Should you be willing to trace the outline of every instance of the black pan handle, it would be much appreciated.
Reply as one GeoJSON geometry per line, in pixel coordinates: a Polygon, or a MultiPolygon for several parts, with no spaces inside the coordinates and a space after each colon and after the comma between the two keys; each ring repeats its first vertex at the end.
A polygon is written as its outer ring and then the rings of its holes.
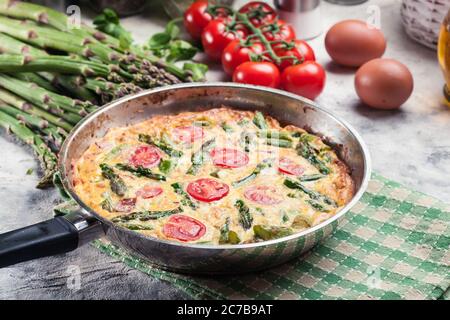
{"type": "Polygon", "coordinates": [[[63,253],[71,251],[75,249],[80,245],[97,237],[101,228],[99,220],[87,219],[75,212],[73,215],[58,217],[36,224],[2,234],[0,234],[0,268],[12,265],[17,263],[34,259],[63,253]]]}

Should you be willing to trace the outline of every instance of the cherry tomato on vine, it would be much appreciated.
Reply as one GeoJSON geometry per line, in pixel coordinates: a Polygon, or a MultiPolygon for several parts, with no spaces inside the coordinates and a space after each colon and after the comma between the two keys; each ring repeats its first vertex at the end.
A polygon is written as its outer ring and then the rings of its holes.
{"type": "Polygon", "coordinates": [[[278,88],[280,84],[280,74],[279,70],[276,65],[270,62],[253,62],[245,62],[236,68],[233,74],[233,82],[265,86],[274,88],[278,88]]]}
{"type": "Polygon", "coordinates": [[[258,42],[249,44],[249,46],[241,45],[241,40],[234,40],[226,46],[222,54],[222,65],[224,70],[227,74],[232,75],[235,69],[241,64],[245,62],[250,61],[250,54],[261,54],[264,50],[264,46],[258,42]]]}
{"type": "MultiPolygon", "coordinates": [[[[286,23],[284,20],[278,19],[276,23],[278,27],[278,30],[271,31],[269,30],[263,32],[264,35],[268,41],[284,40],[287,41],[294,40],[296,37],[295,31],[291,25],[286,23]]],[[[269,27],[268,28],[264,28],[265,31],[267,29],[271,27],[269,27]]]]}
{"type": "Polygon", "coordinates": [[[249,31],[242,26],[232,26],[231,19],[223,18],[218,18],[209,22],[205,29],[203,31],[201,36],[202,40],[203,47],[205,52],[211,59],[220,60],[223,51],[228,44],[232,41],[236,39],[241,39],[245,38],[249,31]]]}
{"type": "Polygon", "coordinates": [[[325,85],[326,74],[322,66],[314,61],[306,61],[306,62],[288,67],[282,72],[281,79],[281,84],[282,88],[288,91],[305,97],[313,100],[322,92],[325,85]]]}
{"type": "MultiPolygon", "coordinates": [[[[214,17],[207,11],[208,7],[208,0],[198,0],[193,2],[189,8],[185,11],[184,16],[184,25],[186,29],[193,39],[201,39],[201,34],[203,30],[214,17]]],[[[219,7],[214,10],[214,14],[218,17],[226,17],[228,14],[228,12],[219,7]]]]}
{"type": "MultiPolygon", "coordinates": [[[[282,44],[274,44],[273,48],[276,54],[280,57],[295,57],[299,63],[307,61],[315,61],[315,55],[313,49],[305,41],[296,39],[292,41],[286,45],[282,44]]],[[[282,71],[289,66],[293,65],[295,59],[283,59],[279,67],[281,71],[282,71]]]]}
{"type": "Polygon", "coordinates": [[[269,5],[263,2],[259,1],[253,1],[248,3],[239,9],[239,12],[247,14],[248,17],[253,25],[257,27],[267,24],[275,20],[277,16],[276,11],[269,5]]]}
{"type": "Polygon", "coordinates": [[[186,29],[191,36],[195,39],[200,39],[203,30],[212,19],[212,16],[208,13],[206,11],[208,7],[208,0],[200,0],[195,2],[184,12],[184,24],[186,29]]]}

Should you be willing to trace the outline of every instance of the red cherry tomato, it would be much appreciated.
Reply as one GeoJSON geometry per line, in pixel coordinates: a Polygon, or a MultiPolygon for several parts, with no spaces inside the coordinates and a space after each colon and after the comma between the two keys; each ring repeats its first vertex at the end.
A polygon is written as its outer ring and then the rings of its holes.
{"type": "Polygon", "coordinates": [[[257,1],[253,1],[248,3],[239,9],[239,12],[247,14],[248,17],[253,25],[257,27],[264,25],[273,21],[276,19],[277,15],[276,11],[269,5],[263,2],[257,1]]]}
{"type": "Polygon", "coordinates": [[[228,185],[219,181],[213,179],[207,178],[202,178],[188,184],[187,190],[188,194],[192,196],[195,199],[204,202],[209,202],[216,201],[221,199],[227,195],[229,191],[228,185]]]}
{"type": "Polygon", "coordinates": [[[264,32],[264,35],[268,41],[282,40],[289,41],[294,40],[296,37],[295,31],[291,25],[286,23],[284,20],[278,19],[277,23],[279,30],[274,32],[270,31],[269,30],[264,32]]]}
{"type": "Polygon", "coordinates": [[[245,153],[235,149],[225,148],[214,148],[210,153],[213,160],[214,165],[224,168],[236,168],[241,167],[247,165],[249,158],[245,153]]]}
{"type": "Polygon", "coordinates": [[[122,212],[129,212],[133,210],[135,206],[136,200],[136,198],[124,198],[126,199],[122,199],[116,204],[115,209],[115,211],[122,212]]]}
{"type": "MultiPolygon", "coordinates": [[[[297,58],[300,63],[307,61],[314,61],[316,60],[314,52],[312,48],[305,41],[301,40],[293,40],[293,42],[288,45],[287,49],[285,45],[279,44],[275,44],[274,49],[275,53],[280,57],[293,57],[297,58]],[[292,44],[293,48],[289,48],[292,44]]],[[[282,71],[289,66],[293,65],[294,59],[284,59],[279,66],[280,70],[282,71]]]]}
{"type": "Polygon", "coordinates": [[[278,168],[278,170],[282,173],[298,176],[299,176],[304,173],[304,168],[300,165],[295,163],[295,162],[290,159],[285,157],[281,157],[279,161],[278,168]]]}
{"type": "Polygon", "coordinates": [[[208,5],[208,0],[200,0],[195,2],[184,12],[184,23],[185,27],[190,35],[195,39],[200,39],[203,30],[212,19],[212,16],[206,12],[208,5]]]}
{"type": "Polygon", "coordinates": [[[275,187],[266,185],[259,185],[253,186],[248,188],[244,193],[245,198],[252,201],[262,205],[272,205],[277,204],[282,202],[282,198],[275,187]]]}
{"type": "Polygon", "coordinates": [[[288,91],[305,97],[313,100],[322,92],[325,85],[326,75],[322,66],[314,61],[306,61],[304,63],[287,67],[283,72],[281,76],[281,84],[282,88],[288,91]]]}
{"type": "Polygon", "coordinates": [[[184,126],[180,127],[177,127],[173,129],[172,133],[175,139],[181,142],[186,143],[191,143],[204,137],[204,131],[202,127],[198,126],[184,126]]]}
{"type": "Polygon", "coordinates": [[[202,237],[206,232],[206,228],[204,224],[196,219],[188,216],[182,215],[177,214],[170,217],[168,221],[163,227],[163,232],[165,236],[169,238],[173,238],[182,241],[193,241],[198,239],[202,237]]]}
{"type": "Polygon", "coordinates": [[[245,62],[250,61],[250,54],[261,54],[264,50],[264,46],[260,43],[253,43],[248,46],[241,46],[240,41],[238,40],[234,40],[226,46],[222,54],[222,65],[224,70],[227,74],[232,75],[235,69],[241,64],[245,62]]]}
{"type": "Polygon", "coordinates": [[[216,60],[220,60],[223,51],[228,44],[232,41],[236,39],[245,38],[248,32],[245,27],[239,26],[234,30],[230,30],[229,25],[230,19],[224,18],[218,18],[209,22],[203,31],[201,37],[204,50],[207,55],[212,59],[216,60]]]}
{"type": "Polygon", "coordinates": [[[150,168],[158,165],[161,159],[161,155],[159,149],[153,146],[147,145],[139,146],[134,152],[131,157],[129,161],[132,165],[136,167],[141,166],[146,168],[150,168]]]}
{"type": "Polygon", "coordinates": [[[146,185],[141,189],[136,192],[136,196],[144,199],[148,199],[153,198],[163,193],[163,189],[161,187],[157,186],[146,185]]]}
{"type": "Polygon", "coordinates": [[[269,62],[245,62],[236,68],[233,74],[233,82],[258,85],[276,88],[280,87],[280,73],[278,68],[273,63],[269,62]]]}

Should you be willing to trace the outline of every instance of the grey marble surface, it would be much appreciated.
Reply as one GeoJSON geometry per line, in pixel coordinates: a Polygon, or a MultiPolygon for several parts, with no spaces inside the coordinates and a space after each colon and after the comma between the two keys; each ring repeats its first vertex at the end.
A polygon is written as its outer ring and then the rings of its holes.
{"type": "MultiPolygon", "coordinates": [[[[371,152],[374,170],[390,178],[446,201],[450,201],[450,110],[442,104],[442,89],[443,79],[437,63],[436,53],[409,40],[402,29],[399,13],[400,0],[373,0],[361,5],[350,7],[344,7],[323,3],[322,7],[324,30],[334,22],[347,18],[368,19],[368,6],[377,5],[381,11],[381,27],[388,39],[388,48],[385,57],[396,58],[410,67],[415,80],[415,89],[411,98],[399,111],[390,112],[373,110],[361,105],[354,92],[353,81],[354,70],[346,69],[332,64],[323,47],[323,35],[311,41],[319,62],[326,66],[328,77],[326,89],[317,101],[349,122],[361,133],[371,152]]],[[[167,283],[150,278],[119,263],[89,245],[70,253],[23,263],[0,270],[0,299],[180,299],[188,297],[167,283]],[[74,266],[81,271],[81,285],[79,289],[72,289],[67,284],[74,266]]],[[[51,208],[59,201],[56,190],[41,191],[34,188],[37,181],[37,164],[30,150],[18,143],[1,131],[0,140],[1,159],[0,164],[0,233],[51,218],[51,208]],[[30,175],[25,174],[28,168],[34,168],[34,173],[30,175]]],[[[124,25],[133,32],[136,39],[143,41],[151,34],[163,28],[165,19],[161,11],[153,8],[141,15],[124,19],[124,25]]],[[[212,66],[209,80],[227,80],[220,71],[220,66],[212,66]]],[[[235,1],[240,4],[246,1],[235,1]]]]}

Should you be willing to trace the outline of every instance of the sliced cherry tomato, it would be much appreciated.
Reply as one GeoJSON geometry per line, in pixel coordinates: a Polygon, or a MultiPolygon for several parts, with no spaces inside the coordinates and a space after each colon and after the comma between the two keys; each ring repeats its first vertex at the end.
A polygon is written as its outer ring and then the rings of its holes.
{"type": "Polygon", "coordinates": [[[153,198],[163,193],[163,189],[161,187],[157,186],[146,185],[141,189],[136,192],[136,196],[144,199],[148,199],[153,198]]]}
{"type": "Polygon", "coordinates": [[[230,26],[230,19],[226,18],[216,18],[208,23],[208,24],[203,31],[201,37],[204,50],[207,55],[212,59],[217,60],[221,60],[222,53],[227,45],[232,41],[236,39],[243,39],[249,32],[241,25],[237,25],[232,29],[230,26]]]}
{"type": "Polygon", "coordinates": [[[161,155],[159,149],[153,146],[147,145],[139,146],[134,152],[131,157],[129,161],[132,165],[136,167],[141,166],[146,168],[150,168],[158,165],[161,159],[161,155]]]}
{"type": "MultiPolygon", "coordinates": [[[[274,45],[274,50],[276,54],[280,57],[292,57],[297,59],[299,63],[306,61],[314,61],[316,60],[314,52],[312,48],[305,41],[301,40],[294,40],[286,45],[282,44],[278,44],[274,45]]],[[[295,63],[295,59],[283,59],[279,67],[281,71],[295,63]]]]}
{"type": "Polygon", "coordinates": [[[172,132],[173,135],[175,139],[181,142],[186,143],[191,143],[204,137],[204,131],[202,127],[198,126],[184,126],[180,127],[176,127],[172,132]]]}
{"type": "Polygon", "coordinates": [[[279,70],[276,65],[270,62],[245,62],[236,68],[233,74],[233,82],[265,86],[274,88],[278,88],[280,84],[280,74],[279,70]]]}
{"type": "Polygon", "coordinates": [[[295,163],[295,162],[290,159],[286,157],[281,157],[279,161],[278,170],[283,173],[292,175],[299,176],[304,173],[304,168],[300,165],[295,163]]]}
{"type": "Polygon", "coordinates": [[[276,23],[277,23],[278,30],[274,30],[272,31],[268,30],[264,32],[264,35],[268,41],[274,41],[279,40],[290,41],[295,39],[296,37],[295,31],[291,25],[286,23],[284,20],[278,19],[276,23]]]}
{"type": "Polygon", "coordinates": [[[185,215],[181,215],[177,214],[170,217],[168,221],[163,227],[163,232],[165,236],[169,238],[173,238],[182,241],[193,241],[198,239],[202,237],[206,232],[206,228],[204,224],[198,220],[191,217],[185,215]]]}
{"type": "Polygon", "coordinates": [[[124,198],[126,199],[122,199],[116,204],[115,209],[116,211],[121,212],[129,212],[133,210],[135,206],[136,202],[136,198],[124,198]]]}
{"type": "Polygon", "coordinates": [[[186,29],[191,36],[195,39],[200,39],[203,30],[212,19],[212,16],[206,11],[208,7],[208,0],[200,0],[195,2],[184,12],[184,24],[186,29]]]}
{"type": "Polygon", "coordinates": [[[267,24],[273,21],[277,18],[277,14],[275,10],[269,5],[263,2],[259,1],[253,1],[248,3],[239,9],[239,12],[247,14],[248,17],[253,25],[257,27],[267,24]]]}
{"type": "Polygon", "coordinates": [[[241,167],[247,165],[249,158],[245,153],[235,149],[227,148],[214,148],[210,153],[213,160],[214,165],[224,168],[236,168],[241,167]]]}
{"type": "Polygon", "coordinates": [[[244,195],[247,199],[262,205],[271,205],[281,203],[282,199],[276,188],[272,186],[264,185],[253,186],[248,188],[244,193],[244,195]]]}
{"type": "Polygon", "coordinates": [[[282,88],[288,91],[305,97],[314,100],[324,89],[326,77],[326,73],[321,65],[313,61],[306,61],[304,63],[287,67],[283,72],[281,76],[281,84],[282,88]]]}
{"type": "Polygon", "coordinates": [[[229,186],[226,184],[216,180],[208,178],[202,178],[188,184],[187,191],[194,199],[204,202],[209,202],[216,201],[221,199],[227,195],[229,191],[229,186]]]}
{"type": "Polygon", "coordinates": [[[232,75],[237,66],[245,62],[250,61],[250,54],[261,54],[264,50],[264,46],[260,43],[252,43],[248,46],[242,46],[239,40],[234,40],[226,46],[222,54],[222,65],[224,70],[227,74],[232,75]]]}

